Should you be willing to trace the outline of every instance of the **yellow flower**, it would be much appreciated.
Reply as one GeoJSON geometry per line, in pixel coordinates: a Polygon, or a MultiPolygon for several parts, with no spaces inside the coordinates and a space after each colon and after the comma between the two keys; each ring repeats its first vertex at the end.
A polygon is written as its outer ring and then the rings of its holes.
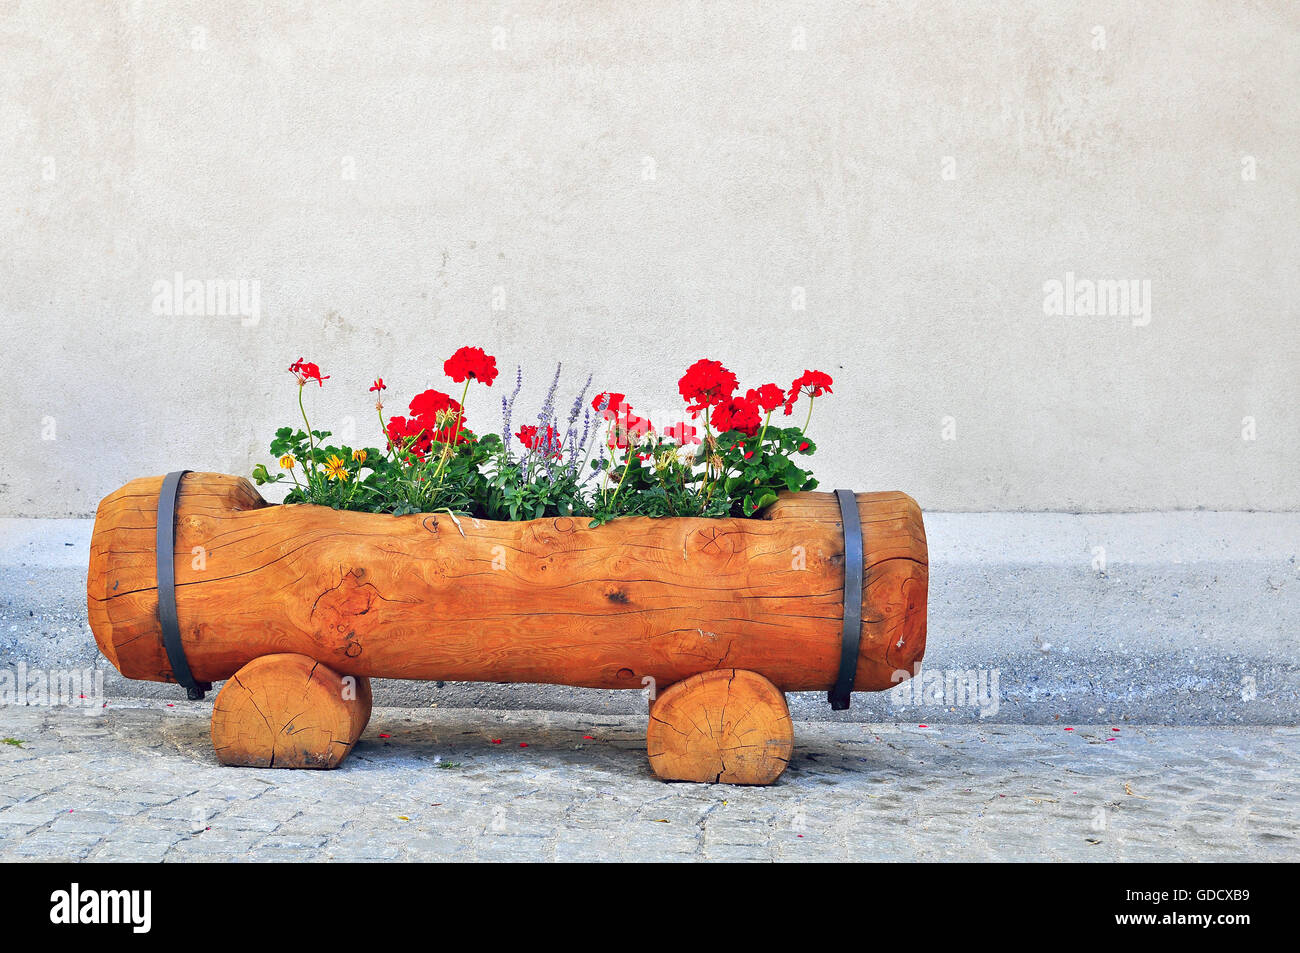
{"type": "Polygon", "coordinates": [[[352,459],[359,464],[364,464],[367,458],[367,452],[363,449],[353,450],[352,459]]]}
{"type": "Polygon", "coordinates": [[[293,470],[296,462],[292,456],[293,455],[285,454],[280,458],[279,463],[280,467],[285,470],[293,470]]]}
{"type": "Polygon", "coordinates": [[[344,460],[336,455],[331,455],[324,465],[325,472],[329,479],[336,479],[345,482],[348,480],[349,476],[344,460]]]}

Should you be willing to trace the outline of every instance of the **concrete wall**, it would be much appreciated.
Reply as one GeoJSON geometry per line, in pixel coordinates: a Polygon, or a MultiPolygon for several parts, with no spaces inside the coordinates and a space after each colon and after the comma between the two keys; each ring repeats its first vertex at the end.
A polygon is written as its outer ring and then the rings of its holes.
{"type": "MultiPolygon", "coordinates": [[[[0,335],[1,515],[83,515],[122,481],[179,467],[245,472],[296,408],[287,363],[303,355],[334,376],[311,400],[318,424],[366,431],[373,416],[365,385],[384,374],[393,402],[440,379],[440,362],[455,346],[473,342],[530,369],[530,396],[539,401],[553,361],[564,359],[571,384],[591,373],[653,411],[669,406],[681,368],[701,355],[724,359],[751,385],[818,367],[836,376],[836,395],[813,425],[824,484],[910,490],[927,509],[1300,509],[1300,333],[1300,9],[1293,2],[891,3],[378,2],[349,4],[3,0],[0,4],[0,335]],[[257,317],[155,314],[156,283],[184,278],[257,281],[257,317]],[[1045,314],[1066,279],[1134,280],[1151,305],[1137,314],[1045,314]]],[[[495,426],[497,389],[469,403],[471,423],[495,426]]]]}

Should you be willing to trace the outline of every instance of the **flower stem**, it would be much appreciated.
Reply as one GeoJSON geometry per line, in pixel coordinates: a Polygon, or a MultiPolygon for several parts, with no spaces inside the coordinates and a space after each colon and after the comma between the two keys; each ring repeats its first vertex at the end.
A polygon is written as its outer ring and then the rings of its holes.
{"type": "MultiPolygon", "coordinates": [[[[610,445],[610,431],[607,429],[606,442],[606,448],[608,452],[608,459],[606,464],[603,468],[602,481],[602,499],[608,495],[609,474],[614,466],[614,445],[610,445]]],[[[617,440],[617,434],[614,435],[615,443],[617,440]]]]}
{"type": "Polygon", "coordinates": [[[801,432],[801,436],[805,435],[810,423],[813,405],[815,399],[810,393],[809,398],[809,408],[805,424],[801,432]]]}
{"type": "MultiPolygon", "coordinates": [[[[464,406],[468,391],[471,378],[467,375],[461,401],[456,416],[456,424],[451,442],[453,450],[456,445],[464,414],[464,406]]],[[[434,478],[440,476],[450,456],[444,456],[440,455],[441,458],[437,467],[433,474],[434,478]]]]}
{"type": "Polygon", "coordinates": [[[305,478],[307,482],[309,494],[313,491],[312,472],[315,466],[315,447],[313,434],[305,410],[303,398],[304,383],[300,381],[298,400],[301,414],[303,418],[309,440],[310,454],[310,459],[305,469],[305,478]]]}
{"type": "Polygon", "coordinates": [[[706,502],[712,498],[713,487],[710,478],[711,467],[710,457],[715,448],[715,441],[712,433],[707,410],[704,416],[704,423],[706,431],[705,450],[705,467],[703,480],[704,484],[704,494],[706,502]]]}
{"type": "Polygon", "coordinates": [[[467,398],[468,391],[471,378],[468,375],[466,378],[459,409],[457,413],[457,421],[455,430],[452,441],[453,445],[456,443],[464,413],[465,402],[467,398]]]}
{"type": "Polygon", "coordinates": [[[395,460],[396,456],[395,452],[387,433],[387,428],[383,416],[382,405],[378,405],[376,409],[381,427],[381,436],[384,440],[388,455],[390,460],[395,460]]]}
{"type": "Polygon", "coordinates": [[[627,452],[627,460],[624,469],[609,505],[612,507],[616,501],[618,494],[629,471],[634,454],[634,448],[630,443],[627,452]]]}
{"type": "MultiPolygon", "coordinates": [[[[461,401],[456,416],[456,424],[451,442],[453,452],[456,445],[464,414],[464,407],[471,378],[467,375],[461,401]]],[[[440,455],[441,458],[433,476],[440,477],[450,455],[440,455]]],[[[441,486],[441,478],[438,485],[441,486]]]]}

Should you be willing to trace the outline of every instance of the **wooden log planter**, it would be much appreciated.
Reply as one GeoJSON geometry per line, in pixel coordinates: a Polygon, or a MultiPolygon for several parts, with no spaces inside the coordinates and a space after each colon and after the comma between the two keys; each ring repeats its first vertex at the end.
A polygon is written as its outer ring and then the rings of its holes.
{"type": "Polygon", "coordinates": [[[371,677],[562,684],[592,688],[653,689],[646,744],[652,768],[662,779],[765,784],[778,778],[792,754],[792,731],[784,691],[828,690],[833,707],[848,707],[848,692],[889,689],[921,659],[925,647],[928,568],[923,521],[918,505],[905,493],[794,493],[779,499],[758,519],[624,518],[593,528],[577,517],[501,523],[439,514],[395,516],[339,511],[313,505],[269,505],[244,478],[213,472],[137,479],[103,499],[96,514],[88,576],[89,620],[100,650],[125,677],[182,684],[194,699],[223,679],[212,716],[212,739],[219,760],[234,765],[331,768],[343,761],[368,722],[371,677]]]}

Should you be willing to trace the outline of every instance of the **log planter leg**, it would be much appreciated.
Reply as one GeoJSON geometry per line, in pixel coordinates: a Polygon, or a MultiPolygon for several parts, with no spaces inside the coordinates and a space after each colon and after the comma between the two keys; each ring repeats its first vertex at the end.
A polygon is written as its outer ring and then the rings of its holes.
{"type": "Polygon", "coordinates": [[[749,670],[721,669],[700,673],[675,684],[660,694],[651,707],[647,735],[647,751],[653,771],[663,780],[758,785],[772,784],[786,768],[793,750],[792,725],[784,694],[766,678],[749,670]]]}
{"type": "Polygon", "coordinates": [[[244,666],[224,684],[214,703],[211,726],[212,741],[219,761],[230,766],[327,769],[337,767],[350,751],[369,720],[372,705],[369,679],[362,677],[346,679],[323,664],[300,654],[277,654],[258,657],[244,666]]]}

